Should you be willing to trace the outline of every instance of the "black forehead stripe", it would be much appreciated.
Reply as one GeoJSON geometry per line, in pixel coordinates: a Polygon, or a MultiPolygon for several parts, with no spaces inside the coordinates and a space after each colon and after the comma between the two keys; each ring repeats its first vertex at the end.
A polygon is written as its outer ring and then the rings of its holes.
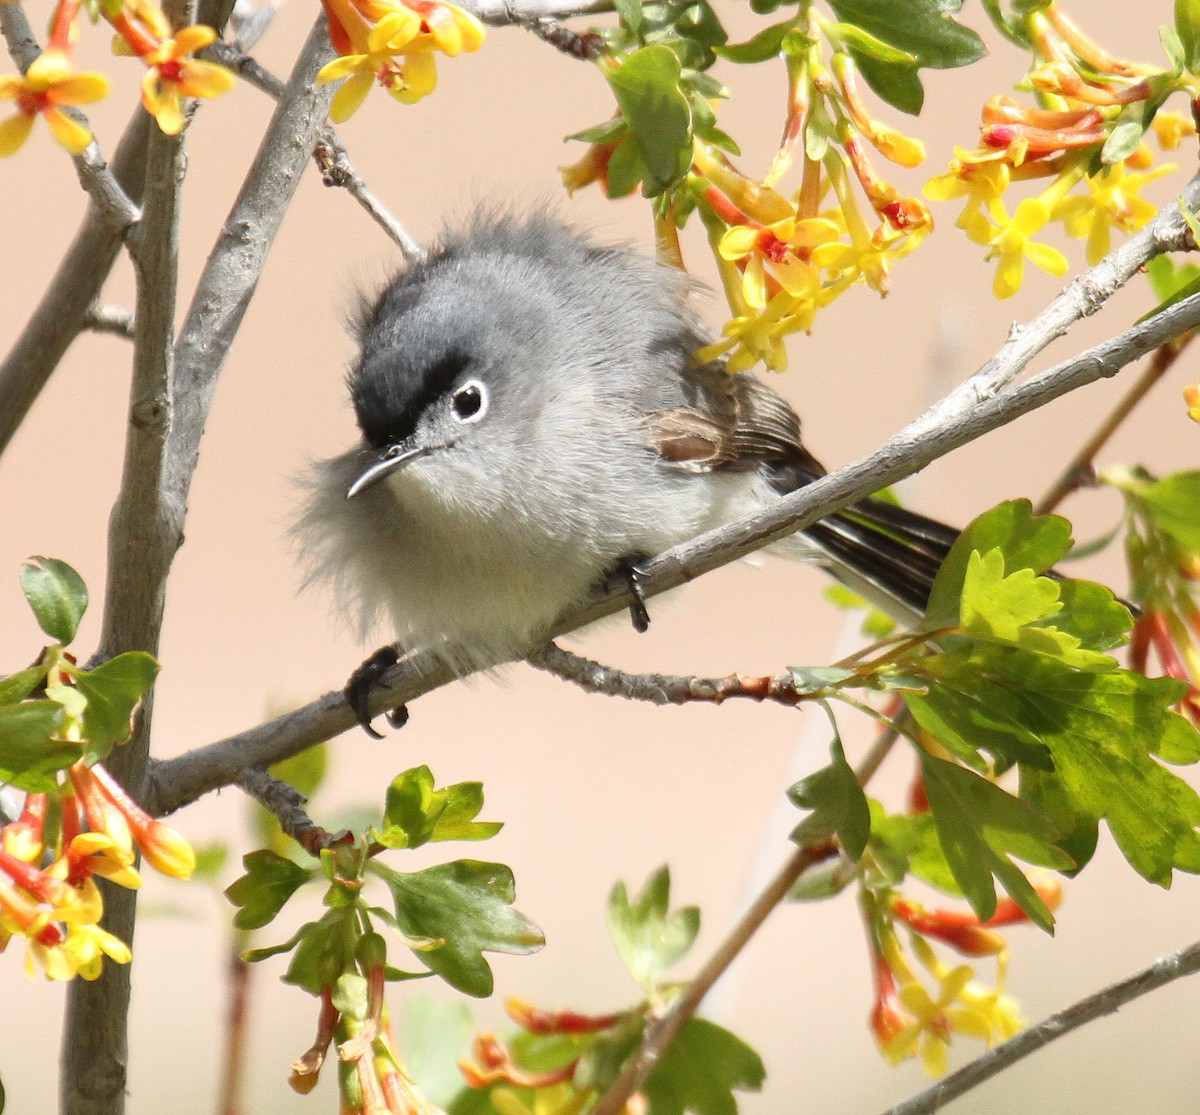
{"type": "Polygon", "coordinates": [[[452,350],[431,361],[419,364],[413,362],[411,350],[398,347],[371,355],[350,376],[351,397],[364,438],[373,448],[380,449],[412,436],[421,415],[430,404],[447,393],[469,364],[470,356],[458,350],[452,350]]]}

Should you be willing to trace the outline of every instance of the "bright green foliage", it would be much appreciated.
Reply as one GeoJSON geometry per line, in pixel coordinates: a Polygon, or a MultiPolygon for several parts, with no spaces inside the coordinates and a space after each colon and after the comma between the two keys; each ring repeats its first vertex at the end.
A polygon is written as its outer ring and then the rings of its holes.
{"type": "Polygon", "coordinates": [[[866,797],[853,770],[846,760],[840,738],[836,734],[831,746],[831,763],[791,787],[787,794],[794,805],[812,812],[792,831],[791,838],[798,843],[811,843],[836,835],[850,858],[857,861],[865,850],[870,833],[870,813],[866,797]]]}
{"type": "Polygon", "coordinates": [[[53,792],[59,784],[58,773],[78,761],[93,763],[103,759],[130,735],[133,715],[157,675],[158,665],[152,657],[140,652],[125,652],[90,670],[77,666],[63,645],[74,637],[87,605],[87,588],[74,568],[57,559],[39,557],[22,564],[21,585],[42,631],[58,641],[43,650],[39,662],[0,681],[0,781],[26,792],[53,792]]]}
{"type": "Polygon", "coordinates": [[[460,859],[415,873],[399,873],[375,863],[374,871],[387,885],[394,899],[396,924],[406,937],[424,938],[439,943],[417,953],[419,960],[457,989],[473,996],[491,995],[493,981],[491,970],[481,952],[486,951],[525,954],[541,949],[545,939],[535,924],[510,906],[516,895],[512,873],[505,865],[460,859]]]}
{"type": "Polygon", "coordinates": [[[263,849],[248,853],[242,858],[246,873],[228,887],[225,892],[226,896],[238,909],[234,917],[234,925],[241,929],[257,929],[271,922],[298,889],[314,877],[314,871],[302,867],[272,851],[263,849]]]}
{"type": "Polygon", "coordinates": [[[88,593],[82,578],[72,567],[55,558],[35,557],[22,564],[20,572],[21,586],[42,630],[51,638],[62,644],[70,643],[74,638],[80,621],[88,605],[88,593]]]}
{"type": "Polygon", "coordinates": [[[238,929],[258,929],[272,920],[304,883],[323,879],[327,885],[324,903],[329,909],[320,920],[303,925],[287,942],[247,952],[248,959],[257,960],[295,950],[285,979],[317,994],[340,980],[346,994],[359,986],[345,975],[368,976],[372,965],[385,969],[386,979],[411,979],[418,975],[387,964],[385,938],[371,928],[379,920],[433,972],[461,991],[478,996],[491,994],[493,976],[482,952],[529,953],[545,942],[538,927],[511,906],[516,891],[511,871],[503,865],[463,859],[410,873],[396,871],[378,861],[380,850],[413,847],[432,840],[486,839],[500,826],[472,821],[482,805],[482,794],[476,782],[437,789],[427,768],[421,766],[397,776],[389,786],[382,822],[354,841],[349,838],[321,851],[320,867],[305,867],[273,851],[261,850],[243,857],[247,873],[228,887],[225,894],[240,908],[234,920],[238,929]],[[369,904],[366,887],[373,878],[383,882],[392,897],[393,912],[369,904]]]}
{"type": "MultiPolygon", "coordinates": [[[[982,919],[996,907],[995,878],[1034,921],[1048,928],[1050,914],[1013,859],[1066,871],[1078,871],[1093,853],[1099,821],[1104,821],[1132,867],[1152,882],[1169,886],[1173,870],[1200,871],[1200,796],[1162,762],[1191,763],[1200,758],[1200,733],[1172,708],[1189,690],[1185,683],[1122,669],[1108,652],[1126,641],[1133,618],[1103,586],[1044,575],[1066,556],[1071,544],[1069,524],[1054,516],[1035,516],[1025,501],[1013,501],[987,512],[965,529],[936,577],[921,641],[911,640],[855,667],[855,680],[840,682],[830,674],[826,690],[861,685],[900,690],[917,725],[954,758],[951,763],[920,752],[925,788],[945,869],[982,919]],[[992,780],[1015,766],[1020,776],[1016,795],[992,780]]],[[[863,808],[849,791],[848,770],[836,752],[834,764],[805,781],[803,805],[819,809],[811,838],[847,828],[857,849],[863,808]]],[[[1189,473],[1140,489],[1140,497],[1158,513],[1164,530],[1191,546],[1200,487],[1189,473]]],[[[905,839],[903,818],[892,818],[879,837],[901,878],[917,848],[918,836],[905,839]]],[[[939,885],[940,864],[925,855],[924,878],[939,885]]]]}
{"type": "Polygon", "coordinates": [[[652,875],[641,892],[631,902],[623,882],[615,884],[608,901],[608,921],[609,933],[624,964],[639,987],[650,995],[664,972],[687,952],[693,944],[700,927],[700,913],[698,907],[688,906],[672,911],[668,909],[670,882],[669,869],[664,866],[652,875]]]}
{"type": "Polygon", "coordinates": [[[375,832],[375,839],[387,848],[414,848],[431,841],[488,839],[501,829],[501,823],[473,821],[483,804],[482,784],[477,782],[461,783],[435,790],[432,774],[426,765],[399,774],[389,786],[386,798],[383,827],[375,832]]]}
{"type": "Polygon", "coordinates": [[[1183,66],[1191,73],[1200,72],[1200,0],[1175,0],[1174,11],[1174,29],[1178,36],[1183,55],[1183,66]]]}
{"type": "Polygon", "coordinates": [[[760,1057],[752,1048],[731,1032],[705,1019],[693,1018],[687,1023],[647,1081],[644,1092],[653,1115],[683,1115],[684,1111],[704,1115],[736,1115],[737,1105],[734,1092],[740,1090],[759,1091],[765,1079],[765,1069],[760,1057]]]}
{"type": "Polygon", "coordinates": [[[847,37],[847,45],[868,83],[881,98],[899,110],[912,114],[920,113],[925,93],[918,72],[919,68],[956,68],[975,62],[987,52],[984,43],[976,33],[950,17],[961,5],[961,0],[830,0],[830,6],[843,23],[852,25],[893,51],[913,60],[897,59],[894,54],[871,48],[862,37],[847,37]]]}

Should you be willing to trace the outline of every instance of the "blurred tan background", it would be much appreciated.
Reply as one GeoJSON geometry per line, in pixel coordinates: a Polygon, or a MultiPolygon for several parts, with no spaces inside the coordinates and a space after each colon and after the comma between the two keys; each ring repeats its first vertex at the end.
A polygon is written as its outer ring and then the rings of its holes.
{"type": "MultiPolygon", "coordinates": [[[[452,686],[413,704],[410,726],[379,743],[353,732],[332,744],[332,781],[313,812],[379,801],[390,776],[427,762],[440,783],[483,780],[487,817],[507,824],[491,844],[434,851],[499,859],[515,869],[519,907],[543,925],[550,944],[534,958],[495,958],[497,998],[474,1006],[482,1023],[497,1024],[502,996],[601,1012],[635,996],[604,933],[604,901],[615,878],[637,887],[659,863],[672,865],[675,904],[699,903],[705,920],[693,963],[711,951],[742,905],[786,854],[788,783],[824,761],[828,739],[820,715],[744,705],[660,710],[585,695],[518,665],[502,678],[452,686]]],[[[170,592],[156,707],[156,754],[173,755],[257,723],[268,709],[337,688],[368,650],[339,631],[320,595],[303,594],[283,536],[297,500],[289,480],[310,456],[334,453],[355,437],[341,378],[351,351],[339,321],[354,285],[385,275],[396,253],[346,194],[324,188],[309,168],[218,388],[170,592]]],[[[479,199],[555,204],[599,235],[650,244],[648,209],[638,199],[609,204],[594,191],[562,198],[556,168],[583,150],[561,137],[605,118],[611,107],[600,75],[517,30],[493,30],[480,54],[442,62],[437,93],[413,108],[375,94],[342,133],[365,180],[419,239],[479,199]]],[[[861,288],[843,298],[792,344],[792,371],[777,384],[801,408],[812,449],[832,467],[867,452],[995,350],[1013,320],[1027,320],[1058,288],[1037,271],[1009,304],[990,298],[991,265],[952,227],[958,204],[935,209],[940,232],[899,268],[886,301],[861,288]]],[[[880,1111],[924,1085],[919,1067],[885,1068],[864,1025],[872,996],[863,936],[851,896],[830,903],[782,908],[714,995],[708,1012],[763,1053],[769,1073],[765,1092],[743,1099],[748,1113],[880,1111]]],[[[83,336],[76,344],[0,466],[0,672],[15,670],[36,655],[41,640],[16,586],[18,562],[36,552],[68,559],[102,597],[106,523],[120,473],[129,350],[115,338],[83,336]]],[[[129,1111],[213,1112],[223,1046],[224,953],[230,908],[207,892],[149,877],[135,951],[129,1111]]],[[[644,638],[618,623],[582,642],[587,653],[628,668],[688,672],[772,672],[787,664],[826,663],[846,651],[854,625],[824,602],[819,574],[768,560],[725,568],[663,604],[644,638]]],[[[1200,1104],[1200,986],[1184,981],[1038,1054],[949,1110],[992,1113],[1195,1112],[1200,1104]]],[[[1200,882],[1182,877],[1168,894],[1137,880],[1105,839],[1093,868],[1068,889],[1055,940],[1028,929],[1012,931],[1011,989],[1031,1021],[1200,936],[1200,882]]],[[[1127,373],[958,452],[907,485],[906,496],[919,509],[960,523],[1004,497],[1040,494],[1131,378],[1127,373]]],[[[23,153],[0,166],[0,344],[7,350],[76,228],[84,203],[70,166],[40,125],[23,153]]],[[[201,112],[192,128],[184,209],[183,290],[195,280],[271,109],[263,95],[242,86],[201,112]]],[[[52,1111],[62,988],[26,979],[16,944],[0,964],[0,1070],[12,1115],[52,1111]]],[[[331,1111],[331,1080],[307,1100],[286,1089],[287,1064],[311,1042],[316,1003],[277,982],[282,963],[259,968],[250,1032],[248,1112],[331,1111]]],[[[965,18],[993,44],[993,56],[967,71],[926,74],[927,113],[902,125],[924,139],[931,158],[917,174],[895,176],[911,189],[944,166],[954,142],[972,146],[982,98],[1009,89],[1024,65],[970,4],[965,18]]],[[[1143,460],[1156,472],[1197,465],[1200,432],[1185,419],[1178,389],[1200,375],[1193,361],[1161,386],[1100,462],[1143,460]]],[[[723,124],[744,145],[743,168],[761,172],[777,138],[784,92],[781,67],[723,70],[734,91],[723,124]]],[[[1133,6],[1076,0],[1070,12],[1115,53],[1159,60],[1156,26],[1172,18],[1168,0],[1133,6]]],[[[137,93],[135,66],[108,58],[105,34],[85,33],[81,60],[113,75],[114,93],[89,116],[108,154],[137,93]]],[[[245,800],[227,790],[173,820],[196,843],[224,838],[238,857],[248,846],[245,800]]],[[[1117,331],[1152,305],[1139,283],[1049,353],[1051,361],[1117,331]]],[[[286,6],[257,55],[282,74],[313,18],[313,4],[286,6]]],[[[1066,507],[1083,539],[1110,528],[1120,512],[1111,494],[1081,494],[1066,507]]],[[[105,291],[111,304],[131,305],[131,280],[123,262],[105,291]]],[[[909,772],[902,758],[891,761],[877,791],[899,795],[909,772]]],[[[741,5],[723,4],[734,34],[754,29],[741,5]]],[[[287,937],[300,916],[290,908],[264,940],[287,937]]],[[[93,611],[77,645],[88,654],[99,626],[93,611]]],[[[859,750],[867,736],[845,717],[849,744],[859,750]]],[[[1100,577],[1117,567],[1108,557],[1089,567],[1100,577]]],[[[30,16],[41,25],[50,8],[35,0],[30,16]]],[[[1187,167],[1158,193],[1168,198],[1187,167]]],[[[956,1063],[978,1050],[963,1042],[956,1063]]]]}

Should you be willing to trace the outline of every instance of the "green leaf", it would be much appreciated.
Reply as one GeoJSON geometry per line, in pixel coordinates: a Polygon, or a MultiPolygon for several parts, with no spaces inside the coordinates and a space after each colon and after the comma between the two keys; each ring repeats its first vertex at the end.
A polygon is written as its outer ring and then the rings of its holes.
{"type": "Polygon", "coordinates": [[[714,51],[719,56],[734,63],[743,64],[759,63],[775,57],[782,52],[783,39],[793,28],[801,25],[800,21],[792,18],[783,22],[771,25],[761,30],[746,42],[715,47],[714,51]]]}
{"type": "Polygon", "coordinates": [[[640,38],[643,26],[643,7],[642,0],[614,0],[614,5],[622,24],[633,37],[640,38]]]}
{"type": "Polygon", "coordinates": [[[628,132],[628,125],[622,117],[617,116],[598,124],[567,136],[565,139],[598,144],[613,142],[628,132]]]}
{"type": "Polygon", "coordinates": [[[959,605],[972,552],[986,553],[992,550],[1000,550],[1004,557],[1004,565],[1007,570],[1028,569],[1040,574],[1049,569],[1069,551],[1071,542],[1071,524],[1061,517],[1052,515],[1035,516],[1028,500],[1005,501],[977,517],[962,532],[936,575],[922,630],[929,631],[958,626],[959,605]]]}
{"type": "Polygon", "coordinates": [[[1193,553],[1200,553],[1200,470],[1173,474],[1155,482],[1142,492],[1142,496],[1154,512],[1156,524],[1187,550],[1193,553]]]}
{"type": "Polygon", "coordinates": [[[1069,806],[1071,831],[1080,831],[1079,817],[1106,821],[1120,850],[1135,870],[1152,882],[1168,886],[1174,869],[1200,872],[1200,796],[1184,781],[1159,763],[1155,757],[1186,758],[1199,753],[1200,733],[1171,707],[1186,691],[1186,683],[1166,678],[1148,678],[1124,669],[1099,674],[1070,669],[1053,659],[1015,649],[977,647],[975,655],[943,654],[928,660],[928,668],[938,676],[929,693],[906,698],[918,724],[957,755],[982,746],[1005,759],[1053,773],[1069,806]]]}
{"type": "Polygon", "coordinates": [[[893,885],[901,883],[910,873],[929,885],[949,895],[961,898],[962,890],[954,879],[938,838],[934,819],[931,813],[886,815],[879,803],[871,801],[871,848],[877,864],[884,870],[886,879],[893,885]]]}
{"type": "Polygon", "coordinates": [[[857,674],[852,670],[831,665],[830,667],[788,667],[788,672],[796,692],[801,695],[807,695],[821,693],[831,689],[835,689],[856,678],[857,674]]]}
{"type": "Polygon", "coordinates": [[[635,190],[646,174],[646,168],[638,146],[629,135],[613,148],[606,170],[605,179],[608,198],[614,199],[628,196],[635,190]]]}
{"type": "MultiPolygon", "coordinates": [[[[303,988],[313,995],[320,995],[324,989],[333,987],[353,957],[347,954],[355,939],[355,930],[353,908],[329,909],[319,921],[306,923],[293,938],[294,952],[288,968],[282,978],[284,982],[303,988]]],[[[253,950],[254,959],[261,959],[265,950],[253,950]]]]}
{"type": "Polygon", "coordinates": [[[1056,834],[1045,818],[1025,803],[988,780],[960,766],[921,753],[921,766],[924,783],[941,846],[954,878],[981,921],[992,917],[997,903],[993,875],[1033,921],[1049,932],[1053,926],[1053,915],[1010,856],[1014,855],[1029,863],[1063,869],[1073,866],[1071,859],[1054,842],[1056,834]]]}
{"type": "Polygon", "coordinates": [[[950,17],[961,7],[961,0],[830,0],[830,6],[842,22],[853,24],[875,38],[915,58],[920,66],[941,69],[962,67],[977,61],[986,54],[986,46],[977,34],[950,17]]]}
{"type": "Polygon", "coordinates": [[[148,654],[141,652],[125,652],[91,670],[77,670],[76,687],[87,699],[87,708],[84,715],[84,729],[88,744],[88,759],[104,759],[115,745],[127,739],[130,735],[132,718],[138,705],[154,681],[159,668],[158,663],[148,654]]]}
{"type": "Polygon", "coordinates": [[[1177,32],[1171,26],[1159,26],[1159,35],[1161,44],[1174,72],[1178,74],[1187,68],[1187,60],[1185,48],[1177,32]]]}
{"type": "Polygon", "coordinates": [[[736,1115],[738,1109],[734,1091],[759,1091],[765,1078],[765,1066],[756,1051],[729,1031],[706,1019],[690,1018],[645,1081],[643,1089],[650,1111],[655,1115],[683,1115],[686,1111],[700,1115],[736,1115]]]}
{"type": "Polygon", "coordinates": [[[868,32],[856,24],[843,22],[834,22],[827,27],[827,31],[832,35],[842,40],[859,54],[885,64],[902,64],[908,66],[915,66],[919,63],[917,57],[911,53],[893,46],[868,32]]]}
{"type": "Polygon", "coordinates": [[[14,704],[22,701],[30,695],[46,677],[48,672],[47,667],[43,665],[38,665],[27,668],[0,680],[0,705],[14,704]]]}
{"type": "Polygon", "coordinates": [[[544,936],[534,923],[510,906],[516,894],[512,871],[502,864],[460,860],[412,873],[398,873],[373,862],[370,869],[380,875],[393,895],[397,925],[407,937],[441,938],[442,945],[416,954],[423,963],[457,989],[478,998],[491,994],[494,979],[482,951],[527,955],[543,946],[544,936]]]}
{"type": "Polygon", "coordinates": [[[852,48],[851,54],[866,83],[881,99],[894,108],[909,115],[918,115],[923,107],[924,89],[915,64],[883,62],[852,48]]]}
{"type": "Polygon", "coordinates": [[[80,758],[81,750],[79,745],[54,738],[65,720],[61,704],[48,700],[36,700],[0,707],[0,783],[7,783],[24,792],[46,792],[54,790],[58,783],[54,773],[69,766],[80,758]]]}
{"type": "Polygon", "coordinates": [[[234,917],[234,925],[241,929],[257,929],[271,922],[299,887],[314,877],[312,872],[271,851],[263,849],[248,853],[242,858],[246,873],[227,887],[224,892],[227,898],[239,908],[234,917]]]}
{"type": "Polygon", "coordinates": [[[1165,253],[1152,257],[1145,266],[1146,275],[1153,292],[1162,305],[1138,321],[1145,320],[1176,302],[1200,289],[1200,266],[1185,259],[1176,260],[1174,256],[1165,253]]]}
{"type": "Polygon", "coordinates": [[[1200,67],[1200,0],[1175,0],[1174,11],[1174,27],[1182,46],[1185,68],[1191,73],[1196,73],[1200,67]]]}
{"type": "Polygon", "coordinates": [[[1118,116],[1102,148],[1100,159],[1103,166],[1110,166],[1120,162],[1129,157],[1138,146],[1153,118],[1153,114],[1147,113],[1145,101],[1125,106],[1118,116]]]}
{"type": "Polygon", "coordinates": [[[67,644],[73,639],[88,603],[87,588],[81,577],[70,565],[57,559],[36,556],[23,563],[20,569],[20,584],[42,631],[57,642],[67,644]]]}
{"type": "Polygon", "coordinates": [[[663,866],[651,876],[638,896],[631,901],[623,882],[616,883],[610,894],[607,911],[609,933],[622,961],[638,986],[649,994],[653,993],[663,972],[686,954],[694,942],[700,928],[700,912],[696,906],[686,906],[669,913],[670,876],[668,868],[663,866]]]}
{"type": "Polygon", "coordinates": [[[681,70],[679,59],[670,48],[662,45],[651,45],[640,49],[627,56],[622,65],[608,75],[609,82],[630,132],[629,142],[634,144],[644,168],[643,191],[647,197],[657,196],[681,181],[691,164],[692,156],[691,112],[688,100],[680,86],[681,70]]]}
{"type": "Polygon", "coordinates": [[[969,558],[960,602],[960,632],[978,640],[1019,647],[1035,653],[1050,655],[1075,668],[1103,671],[1116,668],[1118,663],[1108,654],[1087,649],[1078,636],[1049,622],[1062,610],[1060,584],[1025,567],[1006,574],[1004,554],[998,549],[986,553],[972,552],[969,558]]]}
{"type": "Polygon", "coordinates": [[[375,831],[377,840],[387,848],[414,848],[431,841],[488,839],[501,829],[501,823],[473,821],[483,804],[482,784],[477,782],[459,783],[443,789],[435,789],[432,773],[426,765],[403,772],[393,780],[387,791],[383,829],[375,831]]]}
{"type": "Polygon", "coordinates": [[[798,844],[814,842],[836,834],[850,859],[856,862],[860,859],[869,839],[871,820],[867,800],[855,773],[846,760],[841,742],[835,729],[835,737],[831,744],[831,762],[829,766],[817,771],[791,787],[788,792],[789,799],[798,807],[813,811],[792,832],[791,839],[798,844]]]}

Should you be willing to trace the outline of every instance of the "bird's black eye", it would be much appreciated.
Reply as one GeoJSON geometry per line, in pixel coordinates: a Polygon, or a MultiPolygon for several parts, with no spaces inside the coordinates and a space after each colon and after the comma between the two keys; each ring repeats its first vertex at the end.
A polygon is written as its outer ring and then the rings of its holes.
{"type": "Polygon", "coordinates": [[[450,404],[456,418],[463,423],[478,421],[486,411],[487,397],[483,384],[476,380],[471,380],[455,390],[451,397],[450,404]]]}

